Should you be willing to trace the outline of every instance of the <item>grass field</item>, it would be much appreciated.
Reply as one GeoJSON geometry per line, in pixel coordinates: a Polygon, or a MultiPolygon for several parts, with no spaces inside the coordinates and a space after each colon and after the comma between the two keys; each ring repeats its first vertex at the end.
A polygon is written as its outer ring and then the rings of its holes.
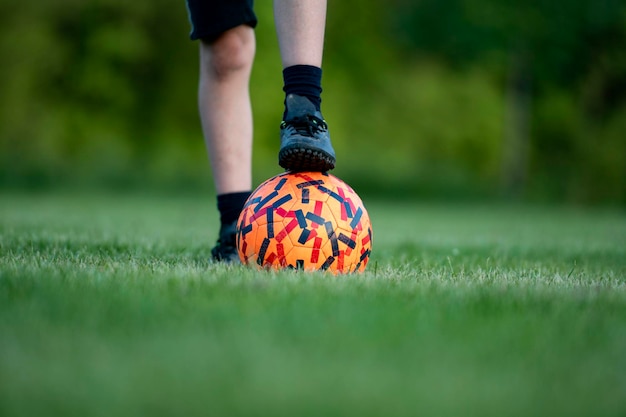
{"type": "Polygon", "coordinates": [[[412,204],[365,200],[374,226],[373,256],[364,275],[338,277],[290,272],[272,273],[208,263],[206,255],[216,236],[214,200],[209,198],[91,194],[0,194],[0,416],[129,416],[133,415],[224,416],[626,416],[626,213],[618,210],[485,205],[412,204]]]}

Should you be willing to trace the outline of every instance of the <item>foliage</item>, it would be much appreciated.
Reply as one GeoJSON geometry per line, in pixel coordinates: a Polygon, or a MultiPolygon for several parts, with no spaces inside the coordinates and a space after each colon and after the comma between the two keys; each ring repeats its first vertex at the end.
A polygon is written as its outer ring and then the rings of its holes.
{"type": "MultiPolygon", "coordinates": [[[[530,82],[529,136],[527,149],[520,158],[528,177],[524,179],[526,197],[578,202],[624,202],[626,185],[626,142],[623,137],[626,109],[626,6],[620,0],[552,2],[542,0],[506,2],[491,0],[369,1],[366,8],[355,0],[329,3],[324,69],[323,107],[338,151],[338,176],[372,190],[404,190],[404,194],[471,195],[498,195],[507,171],[508,80],[515,62],[522,61],[522,76],[530,82]]],[[[194,186],[211,183],[196,110],[197,45],[187,39],[189,29],[184,4],[167,0],[128,3],[118,0],[99,0],[85,3],[74,0],[27,0],[0,3],[0,174],[0,185],[11,186],[75,183],[124,185],[145,183],[194,186]]],[[[255,117],[255,179],[257,183],[276,173],[277,128],[282,110],[281,69],[270,3],[258,2],[257,55],[251,87],[255,117]]]]}
{"type": "Polygon", "coordinates": [[[531,183],[537,191],[575,201],[588,201],[625,198],[626,182],[626,167],[622,157],[626,152],[623,130],[616,126],[623,126],[626,115],[626,4],[618,0],[593,1],[575,0],[560,3],[543,0],[505,2],[492,0],[451,0],[446,2],[425,0],[418,2],[398,2],[399,13],[395,14],[396,32],[404,42],[404,53],[433,55],[445,59],[452,67],[463,71],[476,65],[483,67],[493,76],[504,78],[516,70],[515,65],[522,66],[522,77],[532,94],[530,154],[531,183]]]}

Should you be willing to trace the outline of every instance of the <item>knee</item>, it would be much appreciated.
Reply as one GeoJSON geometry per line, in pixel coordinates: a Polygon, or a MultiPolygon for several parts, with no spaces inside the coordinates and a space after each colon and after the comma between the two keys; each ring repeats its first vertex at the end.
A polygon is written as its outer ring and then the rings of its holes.
{"type": "Polygon", "coordinates": [[[240,26],[227,31],[215,40],[201,42],[201,62],[203,71],[207,71],[209,75],[219,79],[227,78],[228,76],[241,71],[250,71],[254,59],[255,51],[255,41],[254,32],[252,28],[248,26],[240,26]]]}

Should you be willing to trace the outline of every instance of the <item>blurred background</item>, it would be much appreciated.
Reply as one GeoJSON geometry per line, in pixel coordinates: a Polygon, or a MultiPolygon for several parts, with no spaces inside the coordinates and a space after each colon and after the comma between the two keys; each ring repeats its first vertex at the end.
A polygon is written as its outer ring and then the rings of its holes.
{"type": "MultiPolygon", "coordinates": [[[[328,13],[323,85],[323,112],[329,123],[339,162],[334,173],[364,194],[425,199],[507,199],[575,204],[626,204],[626,3],[622,0],[513,0],[330,0],[328,13]]],[[[73,187],[122,189],[155,189],[212,192],[213,187],[196,108],[198,45],[188,39],[189,28],[184,0],[127,1],[123,0],[24,0],[0,2],[0,189],[51,189],[73,187]]],[[[278,128],[282,111],[282,75],[270,1],[258,1],[257,55],[251,86],[255,120],[254,176],[256,184],[280,171],[277,164],[278,128]]]]}

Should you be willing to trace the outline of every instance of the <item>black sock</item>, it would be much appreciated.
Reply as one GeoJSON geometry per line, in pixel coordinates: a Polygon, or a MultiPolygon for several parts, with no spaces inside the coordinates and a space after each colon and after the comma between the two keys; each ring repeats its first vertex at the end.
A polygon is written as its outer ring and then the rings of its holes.
{"type": "Polygon", "coordinates": [[[222,225],[229,224],[237,220],[244,206],[246,201],[251,194],[251,190],[246,192],[240,192],[221,194],[217,196],[217,205],[220,215],[220,221],[222,225]]]}
{"type": "Polygon", "coordinates": [[[321,96],[322,89],[321,85],[322,69],[316,66],[304,65],[295,65],[285,68],[283,72],[284,85],[283,89],[286,95],[290,94],[294,94],[307,97],[315,106],[319,112],[321,104],[321,96]]]}

